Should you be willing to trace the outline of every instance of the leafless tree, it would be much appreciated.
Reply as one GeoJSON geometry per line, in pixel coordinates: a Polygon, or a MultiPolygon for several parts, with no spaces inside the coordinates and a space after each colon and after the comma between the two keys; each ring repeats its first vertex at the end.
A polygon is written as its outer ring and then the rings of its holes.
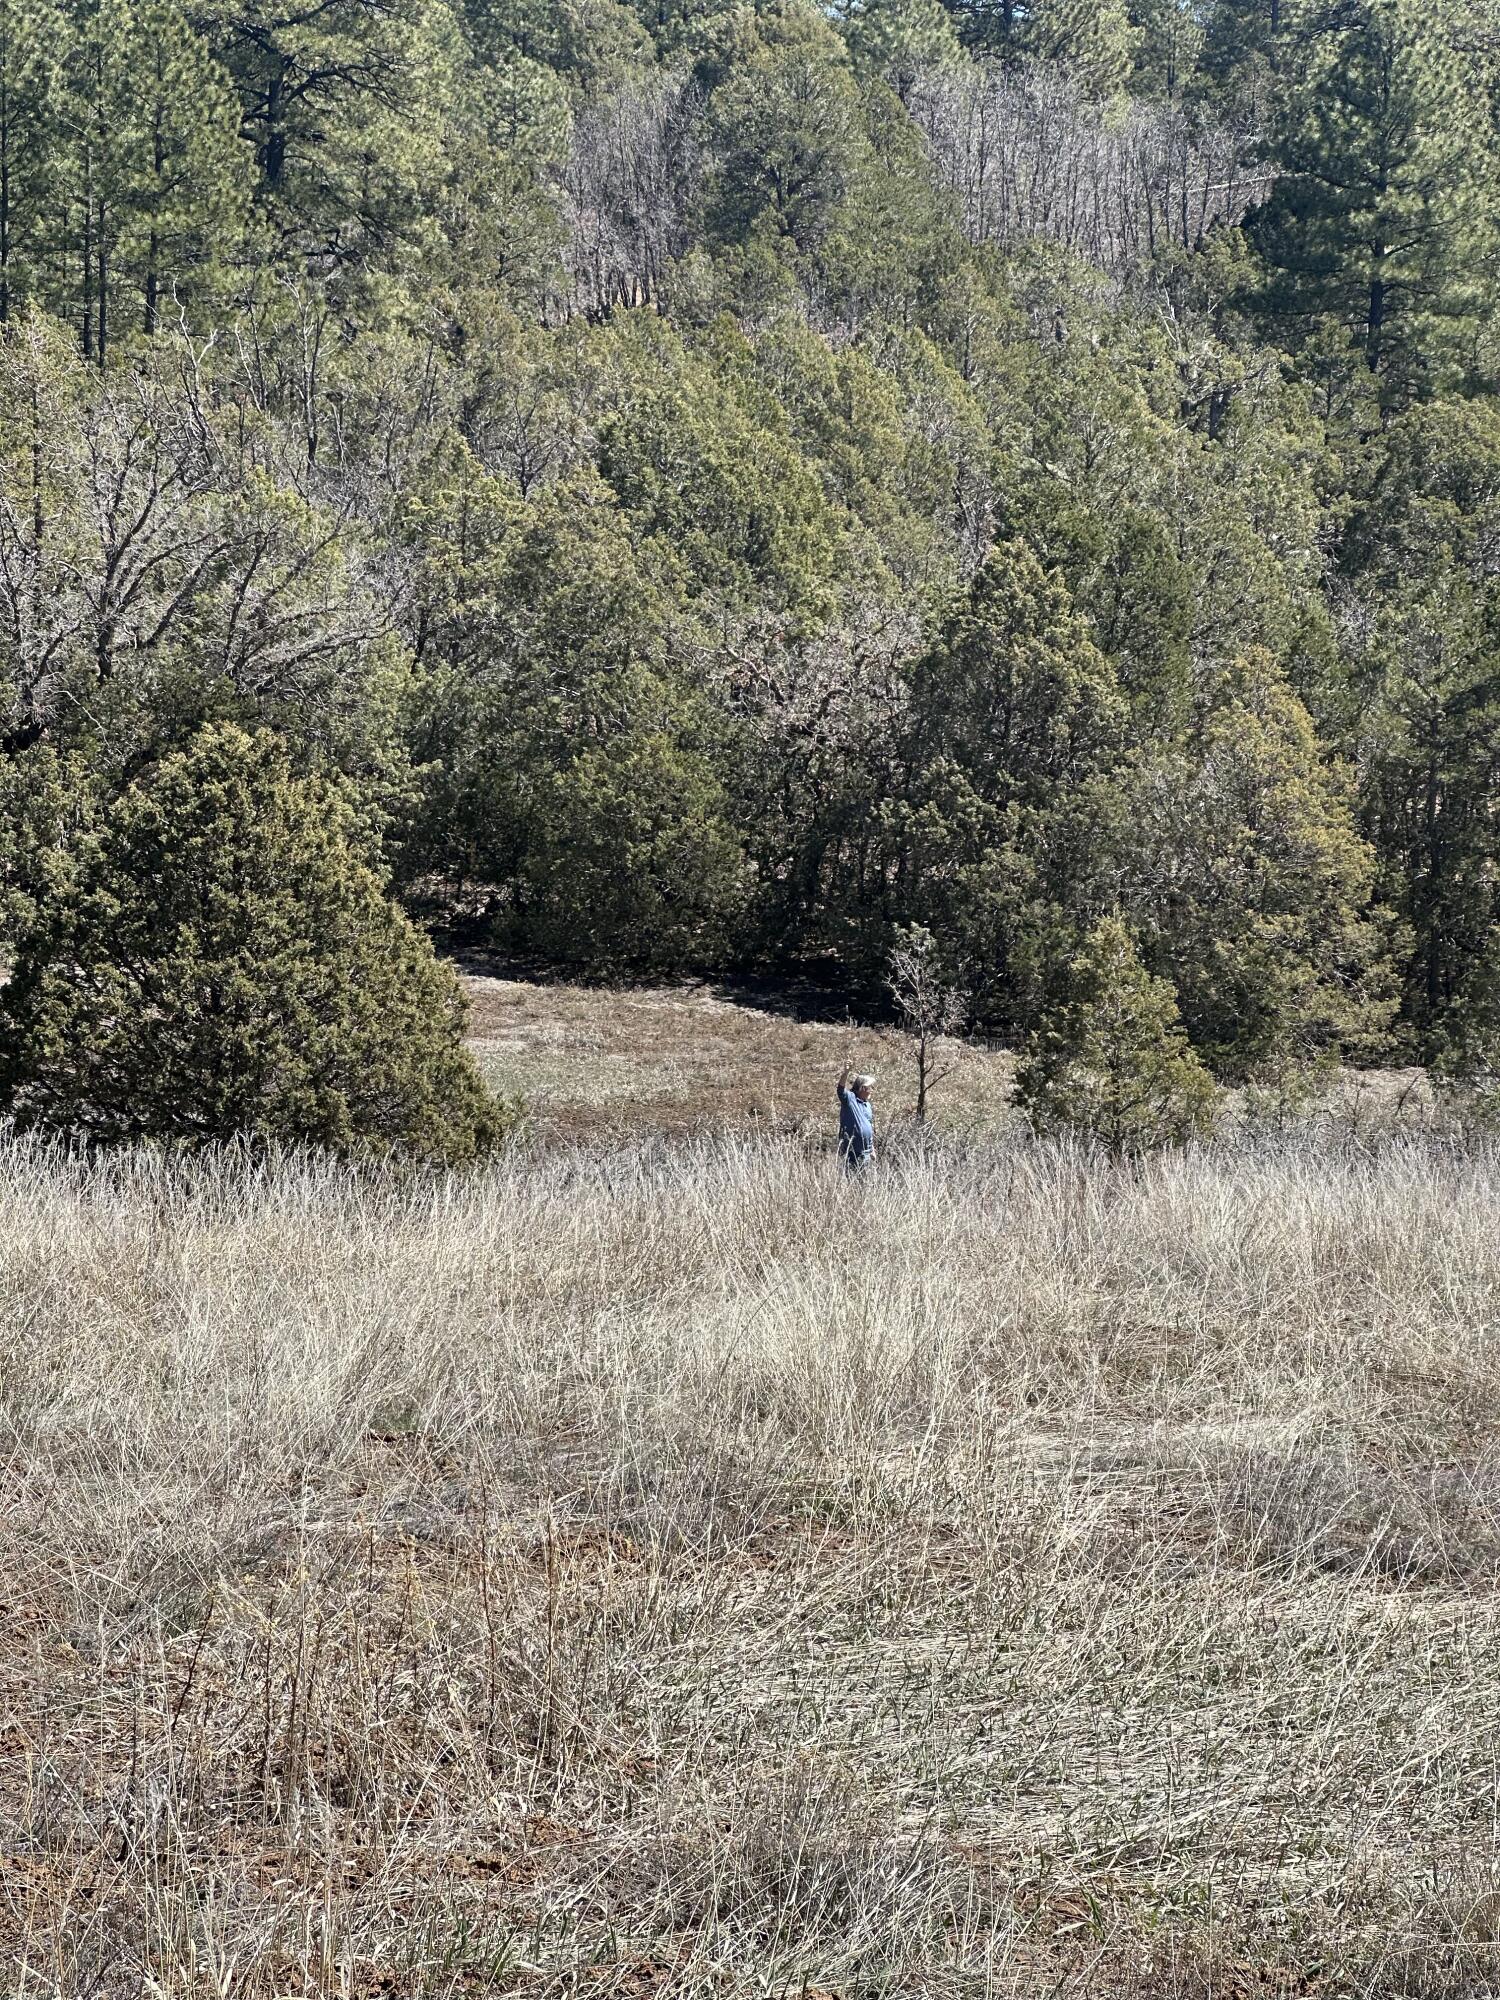
{"type": "Polygon", "coordinates": [[[314,736],[342,722],[356,728],[367,689],[367,649],[393,622],[394,606],[363,533],[346,508],[312,505],[278,475],[274,434],[264,430],[252,448],[196,393],[190,354],[174,376],[169,360],[98,379],[38,328],[15,346],[5,388],[7,448],[0,455],[0,744],[14,752],[46,738],[64,713],[85,714],[130,759],[128,736],[154,688],[194,676],[219,678],[253,711],[296,714],[314,736]]]}
{"type": "Polygon", "coordinates": [[[1253,134],[1194,116],[1174,104],[1102,105],[1059,65],[987,62],[932,70],[914,87],[909,108],[926,138],[938,176],[958,199],[967,231],[977,241],[1006,243],[1038,238],[1055,243],[1119,278],[1169,245],[1195,249],[1217,223],[1238,222],[1269,190],[1268,171],[1256,161],[1253,134]]]}
{"type": "Polygon", "coordinates": [[[562,193],[571,236],[567,253],[579,311],[602,318],[616,307],[660,303],[668,267],[688,246],[688,213],[698,160],[702,94],[686,72],[630,84],[606,100],[583,110],[575,121],[570,155],[562,173],[562,193]]]}
{"type": "Polygon", "coordinates": [[[945,978],[938,945],[930,931],[920,926],[909,926],[900,931],[889,959],[888,983],[904,1029],[910,1041],[917,1082],[915,1117],[918,1123],[925,1122],[929,1092],[957,1068],[957,1054],[943,1045],[961,1032],[969,1017],[970,994],[945,978]]]}

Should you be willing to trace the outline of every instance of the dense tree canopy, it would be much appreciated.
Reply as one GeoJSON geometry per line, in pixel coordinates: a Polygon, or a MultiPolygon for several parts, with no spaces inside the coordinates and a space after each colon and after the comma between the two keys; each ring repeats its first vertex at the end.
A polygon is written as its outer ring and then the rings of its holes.
{"type": "Polygon", "coordinates": [[[135,826],[148,790],[209,727],[274,736],[291,784],[333,785],[413,910],[545,964],[588,974],[813,970],[855,1002],[879,1002],[893,939],[925,925],[983,1027],[1033,1038],[1078,1013],[1084,964],[1105,963],[1223,1079],[1249,1079],[1285,1063],[1457,1048],[1467,1021],[1500,1019],[1500,350],[1493,332],[1500,271],[1500,7],[1379,0],[421,0],[0,0],[0,915],[10,956],[57,914],[101,825],[135,826]]]}

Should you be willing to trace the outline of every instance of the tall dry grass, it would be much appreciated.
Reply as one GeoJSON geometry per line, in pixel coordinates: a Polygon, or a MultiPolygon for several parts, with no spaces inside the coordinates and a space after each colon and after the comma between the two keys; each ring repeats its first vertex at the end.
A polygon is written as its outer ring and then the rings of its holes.
{"type": "Polygon", "coordinates": [[[0,1766],[0,1993],[22,1995],[692,1994],[1469,1995],[1500,1985],[1500,1607],[1500,1154],[1414,1139],[1370,1149],[1246,1144],[1119,1169],[1079,1153],[1018,1145],[907,1160],[856,1187],[791,1147],[732,1145],[521,1154],[464,1181],[386,1183],[306,1160],[171,1165],[145,1154],[89,1166],[15,1146],[0,1152],[0,1449],[4,1450],[0,1766]]]}

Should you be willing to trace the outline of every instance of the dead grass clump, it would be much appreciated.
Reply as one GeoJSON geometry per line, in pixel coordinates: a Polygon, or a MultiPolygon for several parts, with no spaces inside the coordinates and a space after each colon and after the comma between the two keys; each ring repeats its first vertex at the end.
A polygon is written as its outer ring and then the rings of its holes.
{"type": "Polygon", "coordinates": [[[0,1148],[0,1577],[7,1614],[0,1666],[0,1990],[30,1995],[321,1996],[598,1992],[1190,1996],[1484,1991],[1500,1656],[1494,1481],[1500,1441],[1500,1157],[1427,1139],[1322,1151],[1298,1142],[1201,1151],[1120,1170],[1069,1147],[921,1150],[855,1190],[799,1145],[723,1140],[521,1152],[461,1181],[364,1177],[308,1159],[78,1162],[19,1145],[0,1148]]]}
{"type": "Polygon", "coordinates": [[[1254,1449],[1244,1451],[1220,1471],[1199,1513],[1211,1514],[1214,1538],[1240,1562],[1277,1569],[1306,1580],[1322,1572],[1388,1586],[1487,1588],[1500,1576],[1500,1472],[1493,1457],[1478,1465],[1418,1468],[1362,1462],[1348,1451],[1336,1454],[1314,1447],[1288,1454],[1254,1449]]]}

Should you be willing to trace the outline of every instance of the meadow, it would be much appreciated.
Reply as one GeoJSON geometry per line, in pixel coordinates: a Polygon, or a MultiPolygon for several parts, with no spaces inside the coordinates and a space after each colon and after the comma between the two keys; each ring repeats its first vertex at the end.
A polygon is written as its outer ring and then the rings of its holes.
{"type": "Polygon", "coordinates": [[[13,1144],[0,1151],[0,1429],[5,1457],[0,1675],[0,1984],[7,1996],[742,1995],[1475,1995],[1500,1984],[1500,1874],[1495,1864],[1500,1615],[1500,1151],[1437,1134],[1249,1136],[1127,1167],[1002,1129],[896,1148],[870,1185],[849,1189],[811,1136],[753,1128],[714,1135],[536,1132],[468,1178],[399,1180],[299,1158],[171,1163],[141,1152],[86,1165],[13,1144]]]}

